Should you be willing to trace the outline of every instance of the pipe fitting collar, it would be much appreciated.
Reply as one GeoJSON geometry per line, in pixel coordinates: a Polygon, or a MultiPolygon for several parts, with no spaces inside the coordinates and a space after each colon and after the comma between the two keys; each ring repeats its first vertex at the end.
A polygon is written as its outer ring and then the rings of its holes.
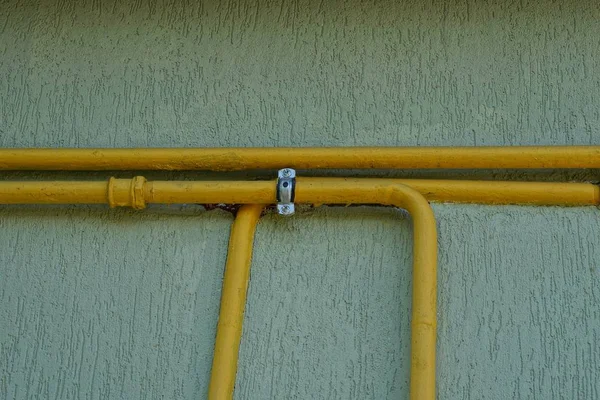
{"type": "Polygon", "coordinates": [[[143,176],[137,176],[131,179],[117,179],[113,177],[110,178],[108,184],[107,197],[108,203],[111,208],[120,207],[131,207],[135,209],[144,209],[146,206],[145,196],[146,180],[143,176]]]}

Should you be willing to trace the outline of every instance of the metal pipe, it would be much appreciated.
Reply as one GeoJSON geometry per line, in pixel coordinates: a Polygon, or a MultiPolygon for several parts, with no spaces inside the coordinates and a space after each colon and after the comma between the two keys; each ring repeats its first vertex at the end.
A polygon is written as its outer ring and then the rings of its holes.
{"type": "MultiPolygon", "coordinates": [[[[146,181],[142,176],[131,179],[116,179],[112,178],[108,181],[82,182],[56,181],[37,182],[29,181],[0,181],[0,204],[79,204],[108,203],[111,207],[126,206],[144,207],[146,203],[175,204],[197,203],[202,204],[228,203],[241,204],[272,204],[276,196],[275,181],[146,181]]],[[[298,177],[299,188],[315,185],[346,182],[354,186],[365,184],[383,186],[402,184],[412,187],[430,201],[439,202],[493,204],[515,204],[549,206],[588,206],[600,204],[600,189],[597,185],[589,183],[557,183],[535,182],[433,180],[352,178],[322,178],[298,177]]],[[[325,204],[324,199],[318,198],[313,199],[316,204],[325,204]]]]}
{"type": "Polygon", "coordinates": [[[107,204],[108,185],[107,181],[95,181],[91,182],[77,181],[0,181],[0,204],[107,204]]]}
{"type": "Polygon", "coordinates": [[[263,209],[264,205],[244,205],[239,209],[231,230],[227,260],[223,280],[220,309],[209,389],[208,400],[232,399],[237,369],[238,355],[242,332],[242,328],[251,263],[254,237],[256,227],[263,209]]]}
{"type": "Polygon", "coordinates": [[[288,167],[299,169],[515,169],[600,168],[600,146],[518,146],[514,147],[351,147],[329,148],[205,148],[83,149],[36,149],[10,148],[0,149],[0,170],[206,170],[223,171],[261,169],[277,169],[288,167]]]}
{"type": "Polygon", "coordinates": [[[154,181],[148,183],[146,194],[148,202],[165,204],[190,203],[208,204],[223,203],[223,193],[228,193],[227,199],[226,203],[235,204],[272,204],[276,196],[276,186],[274,181],[154,181]]]}
{"type": "MultiPolygon", "coordinates": [[[[437,243],[434,217],[426,198],[439,201],[476,202],[491,204],[519,203],[553,205],[598,205],[600,196],[598,187],[591,184],[406,180],[383,179],[303,178],[297,178],[295,202],[314,204],[373,204],[392,205],[407,209],[413,217],[414,235],[412,327],[411,336],[411,399],[433,399],[435,395],[436,283],[436,265],[437,243]]],[[[0,182],[0,204],[30,203],[51,204],[84,203],[108,203],[111,207],[124,206],[143,208],[149,203],[213,203],[272,204],[276,198],[275,181],[239,182],[147,182],[145,178],[137,176],[132,179],[111,179],[107,182],[0,182]]],[[[247,275],[230,272],[224,283],[234,282],[224,290],[219,331],[222,337],[217,339],[217,346],[222,349],[215,357],[216,366],[222,366],[222,360],[230,360],[229,365],[215,370],[215,383],[211,380],[211,393],[231,393],[235,379],[235,374],[220,372],[235,369],[239,345],[240,319],[243,315],[245,293],[237,293],[237,298],[230,303],[224,299],[236,288],[247,286],[247,275]]],[[[247,208],[249,215],[243,214],[244,225],[233,229],[227,270],[246,266],[250,259],[252,236],[259,206],[247,208]],[[236,244],[243,240],[242,253],[236,244]]]]}
{"type": "Polygon", "coordinates": [[[435,362],[436,340],[437,254],[437,242],[436,223],[433,211],[425,198],[417,191],[407,186],[400,184],[382,185],[364,180],[358,185],[351,180],[346,181],[342,180],[330,181],[326,179],[318,180],[314,179],[311,185],[304,185],[298,179],[295,200],[299,203],[314,204],[316,199],[328,204],[344,204],[357,203],[392,205],[406,209],[412,217],[413,223],[413,282],[411,328],[410,398],[414,400],[435,400],[435,362]]]}
{"type": "MultiPolygon", "coordinates": [[[[351,185],[355,187],[366,184],[372,184],[383,186],[398,184],[409,186],[421,193],[428,200],[434,202],[508,205],[509,204],[549,206],[587,206],[600,204],[600,186],[589,183],[518,182],[506,181],[435,180],[419,179],[401,179],[337,178],[316,178],[304,177],[297,180],[303,183],[302,187],[326,185],[339,182],[340,184],[351,185]]],[[[316,198],[317,204],[327,203],[316,198]]]]}
{"type": "MultiPolygon", "coordinates": [[[[435,217],[427,200],[417,191],[407,186],[398,184],[385,185],[373,184],[363,179],[360,185],[354,186],[354,182],[339,180],[333,182],[325,178],[323,186],[317,183],[301,188],[300,181],[297,188],[296,202],[313,204],[313,198],[319,198],[330,204],[362,203],[392,205],[406,209],[411,214],[413,221],[413,278],[411,335],[410,399],[434,400],[435,396],[435,377],[437,270],[437,237],[435,217]]],[[[246,205],[241,208],[232,230],[226,270],[224,280],[221,306],[209,392],[209,399],[231,399],[233,394],[242,329],[244,304],[246,296],[255,227],[263,207],[259,205],[246,205]]]]}

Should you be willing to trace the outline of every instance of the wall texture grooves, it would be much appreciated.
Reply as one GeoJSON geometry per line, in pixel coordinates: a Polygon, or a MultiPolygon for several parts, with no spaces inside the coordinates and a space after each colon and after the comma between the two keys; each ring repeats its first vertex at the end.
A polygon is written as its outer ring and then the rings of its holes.
{"type": "MultiPolygon", "coordinates": [[[[595,1],[292,1],[0,1],[0,147],[48,147],[446,145],[600,144],[600,6],[595,1]]],[[[207,387],[230,216],[189,206],[134,212],[82,207],[1,207],[0,215],[0,399],[204,398],[207,387]]],[[[435,205],[440,230],[438,386],[440,399],[600,399],[599,213],[594,208],[542,208],[435,205]]],[[[312,210],[287,221],[268,215],[259,226],[236,391],[236,399],[294,398],[372,399],[405,397],[407,391],[410,240],[410,223],[400,211],[355,208],[312,210]]],[[[598,171],[586,171],[586,178],[598,179],[598,171]]],[[[24,175],[2,174],[4,180],[24,175]]]]}

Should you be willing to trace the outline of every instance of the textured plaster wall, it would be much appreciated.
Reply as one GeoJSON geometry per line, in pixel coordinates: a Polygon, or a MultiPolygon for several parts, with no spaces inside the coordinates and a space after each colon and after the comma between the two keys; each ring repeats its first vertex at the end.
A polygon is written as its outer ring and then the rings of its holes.
{"type": "MultiPolygon", "coordinates": [[[[98,2],[65,0],[53,2],[0,2],[0,147],[435,145],[600,144],[600,6],[595,1],[478,1],[198,2],[174,1],[98,2]]],[[[209,374],[222,275],[231,216],[221,211],[206,213],[196,206],[157,208],[139,212],[90,207],[0,207],[0,399],[205,398],[209,374]]],[[[600,399],[600,219],[597,208],[547,208],[434,205],[439,222],[439,299],[438,390],[440,399],[600,399]]],[[[402,212],[385,209],[329,209],[307,211],[287,220],[268,215],[259,224],[236,390],[236,399],[294,398],[375,399],[407,396],[410,292],[410,222],[402,212]]],[[[39,174],[2,174],[2,179],[47,178],[39,174]]],[[[71,177],[102,180],[108,175],[98,173],[71,177]]]]}

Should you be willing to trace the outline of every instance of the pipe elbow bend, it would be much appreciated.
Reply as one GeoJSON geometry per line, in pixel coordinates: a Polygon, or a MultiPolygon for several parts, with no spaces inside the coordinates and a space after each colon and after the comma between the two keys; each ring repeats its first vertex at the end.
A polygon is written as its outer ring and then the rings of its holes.
{"type": "Polygon", "coordinates": [[[388,195],[389,203],[395,206],[407,210],[414,218],[421,217],[426,218],[435,223],[435,218],[430,204],[426,198],[418,191],[409,186],[402,184],[395,184],[389,187],[388,195]]]}

